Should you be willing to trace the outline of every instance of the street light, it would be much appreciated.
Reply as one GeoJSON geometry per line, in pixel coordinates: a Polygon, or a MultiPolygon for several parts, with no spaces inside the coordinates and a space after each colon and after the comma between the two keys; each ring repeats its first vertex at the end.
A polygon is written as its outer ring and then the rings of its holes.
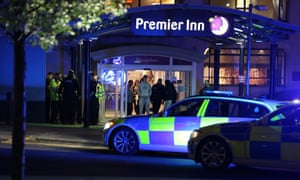
{"type": "Polygon", "coordinates": [[[250,65],[251,51],[251,47],[252,35],[251,37],[252,31],[252,17],[253,13],[252,12],[253,8],[254,8],[259,11],[264,11],[268,10],[267,6],[263,5],[257,5],[253,6],[252,4],[249,4],[248,19],[248,24],[247,41],[247,60],[246,83],[246,94],[247,98],[249,96],[250,78],[250,65]]]}

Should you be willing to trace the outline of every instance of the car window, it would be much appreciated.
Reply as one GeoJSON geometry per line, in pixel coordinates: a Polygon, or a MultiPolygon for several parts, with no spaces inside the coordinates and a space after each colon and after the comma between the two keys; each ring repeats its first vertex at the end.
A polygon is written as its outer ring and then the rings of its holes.
{"type": "Polygon", "coordinates": [[[183,101],[180,103],[176,104],[167,110],[167,116],[196,116],[203,101],[202,99],[194,99],[190,100],[183,101]]]}
{"type": "Polygon", "coordinates": [[[206,110],[205,116],[209,116],[226,117],[231,116],[232,113],[235,108],[236,104],[232,101],[225,100],[211,99],[206,110]]]}
{"type": "Polygon", "coordinates": [[[299,108],[297,109],[293,109],[291,110],[287,109],[287,110],[274,115],[270,117],[270,119],[268,123],[268,125],[274,125],[291,126],[300,125],[300,110],[299,108]]]}
{"type": "Polygon", "coordinates": [[[240,102],[238,106],[238,115],[239,117],[243,117],[258,118],[270,112],[265,106],[259,104],[243,102],[240,102]]]}
{"type": "Polygon", "coordinates": [[[269,112],[269,110],[265,107],[263,105],[251,103],[229,100],[215,99],[210,101],[206,111],[205,117],[206,116],[228,117],[241,117],[254,118],[258,118],[265,114],[269,112]]]}

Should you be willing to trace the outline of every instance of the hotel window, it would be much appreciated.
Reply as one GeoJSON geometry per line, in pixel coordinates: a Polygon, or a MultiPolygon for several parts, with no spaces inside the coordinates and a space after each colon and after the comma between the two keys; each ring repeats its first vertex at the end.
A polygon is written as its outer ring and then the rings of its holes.
{"type": "MultiPolygon", "coordinates": [[[[240,49],[220,49],[220,58],[219,81],[219,85],[239,85],[239,69],[240,53],[240,49]]],[[[269,86],[270,58],[270,49],[252,49],[251,53],[250,70],[250,85],[263,86],[269,86]]],[[[285,69],[285,54],[282,49],[278,49],[276,54],[275,80],[276,86],[283,86],[285,83],[284,79],[285,69]]],[[[203,70],[204,79],[209,81],[212,85],[214,82],[214,51],[212,48],[210,51],[209,58],[204,61],[204,72],[203,70]]],[[[245,51],[244,62],[244,75],[246,75],[246,69],[247,51],[245,51]]]]}
{"type": "Polygon", "coordinates": [[[143,6],[160,5],[171,4],[175,4],[175,0],[125,0],[125,5],[127,8],[131,8],[143,6]]]}
{"type": "Polygon", "coordinates": [[[268,7],[268,11],[259,11],[253,8],[253,12],[254,14],[258,14],[263,16],[277,20],[284,21],[286,21],[286,8],[287,0],[222,0],[224,1],[216,0],[210,0],[210,5],[227,7],[230,8],[237,9],[243,11],[248,11],[249,4],[258,5],[264,5],[268,7]]]}

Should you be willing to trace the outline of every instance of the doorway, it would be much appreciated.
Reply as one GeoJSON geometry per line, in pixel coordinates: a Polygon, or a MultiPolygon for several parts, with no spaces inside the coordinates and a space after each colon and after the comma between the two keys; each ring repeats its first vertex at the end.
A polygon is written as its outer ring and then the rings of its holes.
{"type": "MultiPolygon", "coordinates": [[[[175,87],[178,94],[178,100],[180,100],[191,95],[191,72],[187,71],[177,71],[171,72],[167,70],[160,70],[138,69],[134,69],[136,70],[131,69],[125,70],[106,68],[102,68],[100,71],[100,78],[103,84],[104,84],[106,97],[105,100],[105,119],[120,117],[126,116],[127,108],[127,84],[128,80],[139,81],[144,75],[148,75],[148,81],[151,86],[155,84],[160,77],[164,85],[165,80],[169,79],[173,82],[175,87]]],[[[137,114],[136,110],[133,108],[133,115],[137,114]]],[[[162,105],[159,111],[163,110],[164,106],[162,105]]]]}

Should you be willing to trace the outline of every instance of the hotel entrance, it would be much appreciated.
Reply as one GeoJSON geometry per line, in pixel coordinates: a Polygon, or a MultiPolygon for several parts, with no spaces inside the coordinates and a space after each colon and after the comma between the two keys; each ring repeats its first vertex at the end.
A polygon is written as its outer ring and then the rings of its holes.
{"type": "MultiPolygon", "coordinates": [[[[151,85],[151,86],[155,84],[160,77],[165,85],[165,80],[171,80],[174,84],[175,87],[178,94],[178,101],[186,97],[190,96],[195,93],[196,86],[195,79],[192,78],[195,71],[191,63],[190,65],[183,65],[179,66],[175,65],[159,65],[155,64],[134,65],[124,64],[126,57],[118,57],[116,58],[112,58],[109,60],[103,60],[102,62],[98,62],[98,68],[97,72],[101,82],[104,84],[106,97],[103,103],[104,107],[104,111],[105,117],[99,119],[101,120],[113,118],[121,116],[126,116],[127,108],[127,84],[128,80],[133,80],[135,85],[135,82],[139,82],[144,75],[148,75],[148,81],[151,85]],[[107,64],[103,64],[104,61],[107,64]]],[[[152,58],[152,60],[159,57],[150,56],[145,56],[148,60],[152,58]]],[[[133,107],[133,114],[131,115],[136,115],[135,109],[133,107]]],[[[163,104],[162,106],[160,110],[163,110],[163,104]]],[[[173,59],[171,58],[165,58],[168,59],[173,59]]],[[[100,114],[101,117],[101,111],[100,114]]]]}

